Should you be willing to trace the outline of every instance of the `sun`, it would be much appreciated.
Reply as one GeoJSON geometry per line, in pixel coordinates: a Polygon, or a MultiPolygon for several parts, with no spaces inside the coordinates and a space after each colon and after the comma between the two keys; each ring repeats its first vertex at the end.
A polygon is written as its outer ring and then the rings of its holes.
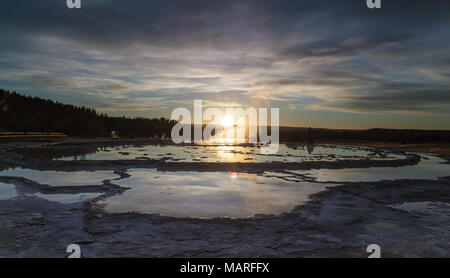
{"type": "Polygon", "coordinates": [[[234,118],[232,116],[228,115],[224,116],[226,117],[223,117],[222,121],[222,125],[225,127],[232,127],[234,124],[234,118]]]}

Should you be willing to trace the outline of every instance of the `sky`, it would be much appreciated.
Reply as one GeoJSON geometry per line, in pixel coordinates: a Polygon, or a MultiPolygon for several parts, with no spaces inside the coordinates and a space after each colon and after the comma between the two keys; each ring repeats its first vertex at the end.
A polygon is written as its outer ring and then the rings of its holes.
{"type": "Polygon", "coordinates": [[[450,129],[450,0],[423,1],[399,0],[393,1],[381,0],[381,9],[368,9],[365,0],[313,0],[241,1],[149,0],[81,0],[81,9],[67,9],[66,0],[16,0],[2,2],[0,12],[0,88],[71,104],[87,106],[112,116],[170,117],[171,111],[179,106],[192,109],[195,98],[203,100],[206,106],[280,108],[280,125],[337,128],[397,128],[450,129]]]}

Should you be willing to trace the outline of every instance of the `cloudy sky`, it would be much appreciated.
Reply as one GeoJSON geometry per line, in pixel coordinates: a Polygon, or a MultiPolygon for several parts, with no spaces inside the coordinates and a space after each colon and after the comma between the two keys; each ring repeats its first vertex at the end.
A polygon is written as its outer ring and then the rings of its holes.
{"type": "Polygon", "coordinates": [[[209,105],[232,106],[279,107],[281,125],[341,128],[368,128],[372,127],[450,129],[450,0],[424,1],[400,0],[392,1],[382,0],[382,9],[367,9],[366,0],[255,1],[133,0],[81,0],[82,9],[67,9],[66,0],[16,0],[2,2],[0,12],[0,87],[29,95],[38,96],[62,102],[93,107],[110,115],[142,116],[147,117],[168,116],[175,107],[192,107],[194,99],[202,99],[209,105]]]}

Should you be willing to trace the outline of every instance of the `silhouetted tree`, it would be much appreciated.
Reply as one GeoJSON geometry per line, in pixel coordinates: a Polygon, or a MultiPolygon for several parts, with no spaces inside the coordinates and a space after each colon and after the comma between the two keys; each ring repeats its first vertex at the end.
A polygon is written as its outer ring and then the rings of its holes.
{"type": "Polygon", "coordinates": [[[165,118],[153,119],[140,118],[110,117],[105,114],[98,114],[94,109],[64,104],[40,98],[21,95],[15,92],[11,92],[0,89],[0,129],[4,129],[12,131],[33,132],[62,132],[70,136],[109,136],[112,131],[116,131],[123,137],[131,136],[152,137],[155,135],[170,134],[170,130],[176,122],[165,118]]]}

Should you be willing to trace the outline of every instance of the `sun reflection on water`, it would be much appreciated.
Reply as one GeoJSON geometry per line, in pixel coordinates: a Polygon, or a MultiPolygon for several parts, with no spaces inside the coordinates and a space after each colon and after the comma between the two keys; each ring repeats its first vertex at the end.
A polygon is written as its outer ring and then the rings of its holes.
{"type": "Polygon", "coordinates": [[[217,150],[217,154],[221,161],[230,162],[244,162],[247,157],[242,151],[243,147],[239,146],[227,145],[223,145],[225,146],[217,146],[213,147],[217,150]]]}
{"type": "Polygon", "coordinates": [[[230,176],[232,179],[236,179],[237,177],[237,172],[236,171],[232,171],[230,174],[230,176]]]}

